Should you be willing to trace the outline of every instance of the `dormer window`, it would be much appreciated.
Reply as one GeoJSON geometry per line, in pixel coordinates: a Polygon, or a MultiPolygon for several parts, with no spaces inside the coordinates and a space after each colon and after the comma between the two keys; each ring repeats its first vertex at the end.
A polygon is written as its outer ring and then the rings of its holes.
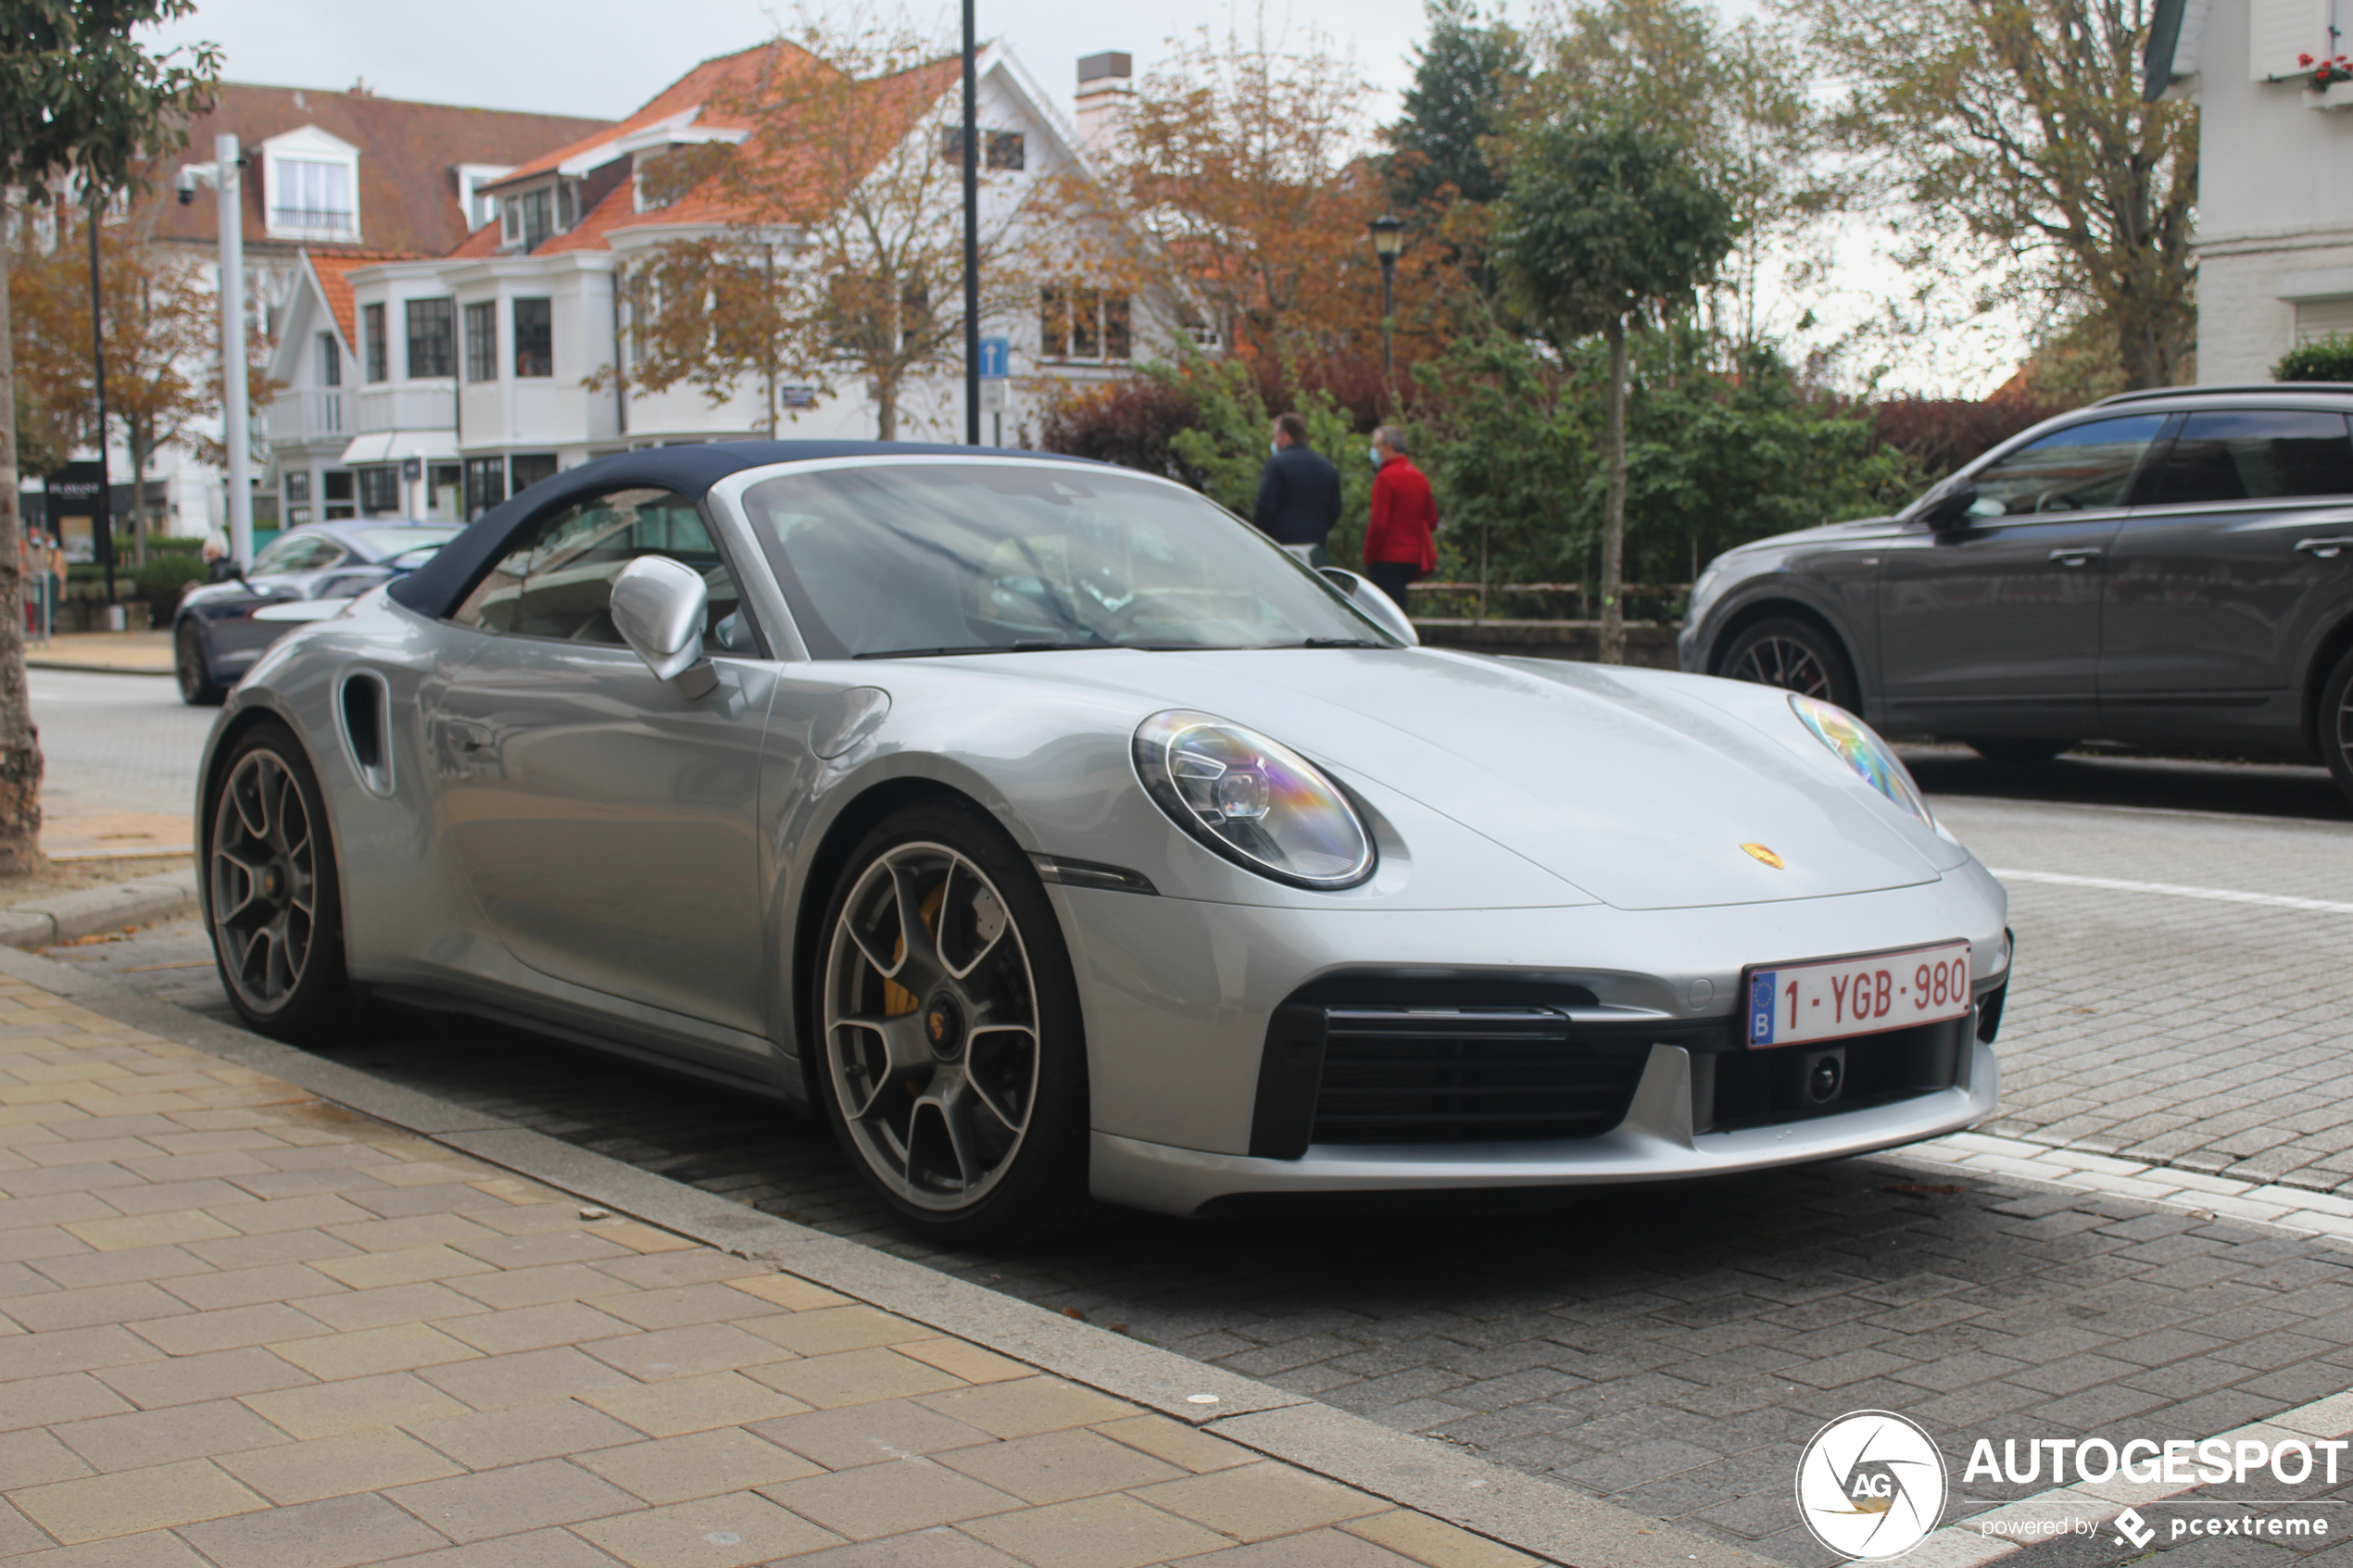
{"type": "Polygon", "coordinates": [[[262,144],[266,223],[271,237],[351,243],[360,238],[358,148],[315,127],[307,127],[266,140],[262,144]]]}
{"type": "Polygon", "coordinates": [[[559,232],[555,190],[552,186],[541,186],[504,199],[502,243],[529,252],[559,232]]]}
{"type": "Polygon", "coordinates": [[[486,193],[484,188],[512,172],[512,167],[466,163],[456,166],[459,198],[469,230],[476,230],[498,219],[499,204],[496,197],[486,193]]]}

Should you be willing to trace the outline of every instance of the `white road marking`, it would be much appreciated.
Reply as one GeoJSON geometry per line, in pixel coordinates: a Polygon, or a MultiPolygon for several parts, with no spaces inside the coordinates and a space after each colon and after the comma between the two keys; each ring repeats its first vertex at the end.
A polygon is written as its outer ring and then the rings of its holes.
{"type": "Polygon", "coordinates": [[[2333,901],[2234,890],[2012,869],[1987,868],[1991,874],[1999,879],[2182,897],[2327,913],[2353,915],[2353,902],[2333,901]]]}

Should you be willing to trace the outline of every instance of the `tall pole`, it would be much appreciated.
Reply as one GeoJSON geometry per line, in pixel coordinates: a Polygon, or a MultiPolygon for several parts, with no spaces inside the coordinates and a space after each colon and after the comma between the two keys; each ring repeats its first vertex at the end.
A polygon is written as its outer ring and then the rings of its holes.
{"type": "Polygon", "coordinates": [[[90,194],[88,216],[94,384],[96,405],[96,438],[98,481],[94,523],[94,546],[104,571],[106,601],[111,605],[115,600],[114,552],[112,540],[102,310],[102,278],[99,232],[104,211],[105,194],[94,187],[90,194]]]}
{"type": "Polygon", "coordinates": [[[235,134],[220,134],[216,139],[224,432],[228,468],[227,495],[231,558],[242,568],[252,559],[252,528],[242,241],[243,215],[239,143],[235,134]]]}
{"type": "Polygon", "coordinates": [[[1379,257],[1382,277],[1382,328],[1384,386],[1389,389],[1393,402],[1394,375],[1393,370],[1393,282],[1397,257],[1384,254],[1379,257]]]}
{"type": "Polygon", "coordinates": [[[981,438],[980,374],[978,161],[979,155],[976,113],[976,56],[975,0],[963,0],[963,303],[964,327],[966,445],[979,445],[981,438]]]}

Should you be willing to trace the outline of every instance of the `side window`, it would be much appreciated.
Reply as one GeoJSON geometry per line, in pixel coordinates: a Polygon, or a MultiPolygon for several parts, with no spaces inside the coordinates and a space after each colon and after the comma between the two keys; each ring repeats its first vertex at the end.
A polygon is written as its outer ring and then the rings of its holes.
{"type": "Polygon", "coordinates": [[[330,538],[319,533],[288,533],[275,541],[255,558],[250,569],[251,575],[261,575],[317,570],[336,564],[344,558],[346,551],[330,538]]]}
{"type": "Polygon", "coordinates": [[[2187,417],[2147,497],[2152,505],[2353,495],[2353,439],[2344,415],[2298,409],[2202,412],[2187,417]]]}
{"type": "Polygon", "coordinates": [[[612,582],[631,560],[657,554],[679,560],[701,573],[709,588],[710,618],[705,629],[707,643],[719,651],[749,651],[750,640],[739,615],[739,590],[691,501],[651,487],[607,493],[544,518],[527,541],[506,556],[476,587],[450,619],[484,631],[619,646],[623,643],[608,614],[612,582]]]}
{"type": "Polygon", "coordinates": [[[2145,453],[2166,421],[2163,415],[2140,415],[2089,422],[2061,430],[2011,453],[1972,476],[1979,495],[1969,515],[1978,519],[2120,508],[2145,453]]]}

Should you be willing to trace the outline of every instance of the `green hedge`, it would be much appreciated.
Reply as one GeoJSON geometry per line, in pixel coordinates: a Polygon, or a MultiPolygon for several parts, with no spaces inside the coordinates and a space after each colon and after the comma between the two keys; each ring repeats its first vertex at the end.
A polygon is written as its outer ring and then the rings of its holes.
{"type": "Polygon", "coordinates": [[[2353,382],[2353,338],[2333,334],[2299,345],[2277,362],[2271,371],[2275,382],[2353,382]]]}

